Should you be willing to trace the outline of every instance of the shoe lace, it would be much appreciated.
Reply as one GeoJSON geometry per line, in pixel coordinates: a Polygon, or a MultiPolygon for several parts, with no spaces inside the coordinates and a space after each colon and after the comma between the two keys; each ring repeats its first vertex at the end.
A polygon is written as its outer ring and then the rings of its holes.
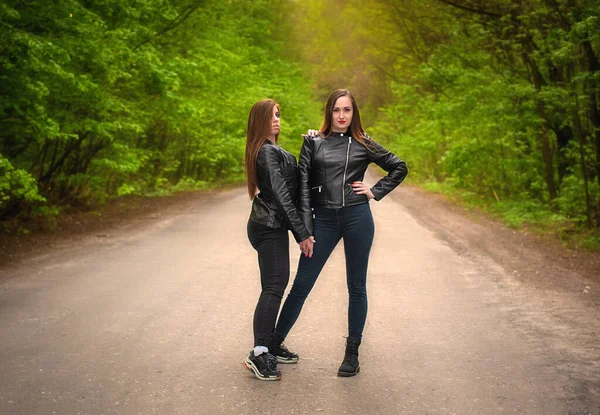
{"type": "Polygon", "coordinates": [[[277,358],[273,355],[270,353],[266,353],[265,360],[266,363],[269,368],[269,369],[273,370],[276,369],[277,365],[277,358]]]}
{"type": "Polygon", "coordinates": [[[351,339],[347,339],[346,348],[346,353],[354,355],[358,355],[358,351],[360,343],[361,342],[352,341],[351,339]]]}
{"type": "Polygon", "coordinates": [[[358,361],[358,356],[357,356],[353,354],[346,354],[345,359],[348,362],[353,365],[356,365],[358,361]]]}

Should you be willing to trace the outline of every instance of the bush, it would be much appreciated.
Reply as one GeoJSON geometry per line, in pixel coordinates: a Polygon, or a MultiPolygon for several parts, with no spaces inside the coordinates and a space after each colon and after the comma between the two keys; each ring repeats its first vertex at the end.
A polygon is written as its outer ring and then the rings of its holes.
{"type": "Polygon", "coordinates": [[[25,171],[20,169],[15,169],[9,161],[0,155],[0,217],[10,217],[25,213],[30,214],[33,208],[45,204],[46,200],[39,192],[35,178],[25,171]]]}

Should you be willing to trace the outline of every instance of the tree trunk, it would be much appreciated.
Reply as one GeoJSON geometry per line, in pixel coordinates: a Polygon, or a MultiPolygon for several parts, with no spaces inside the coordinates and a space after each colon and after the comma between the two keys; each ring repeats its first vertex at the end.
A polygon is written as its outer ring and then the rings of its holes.
{"type": "Polygon", "coordinates": [[[574,93],[573,98],[574,102],[571,106],[571,115],[573,122],[573,133],[579,144],[580,161],[582,169],[582,173],[584,181],[584,185],[586,212],[588,226],[592,226],[593,222],[592,217],[593,207],[589,192],[588,175],[585,156],[585,136],[583,132],[579,115],[579,104],[576,93],[574,93]]]}
{"type": "Polygon", "coordinates": [[[538,96],[536,99],[538,111],[540,116],[541,122],[540,128],[538,134],[540,145],[542,150],[542,154],[545,170],[545,178],[549,194],[550,200],[554,200],[557,195],[555,180],[554,176],[553,157],[552,151],[550,143],[548,124],[545,105],[539,97],[544,81],[536,62],[531,58],[525,54],[524,59],[531,70],[533,82],[538,96]]]}
{"type": "MultiPolygon", "coordinates": [[[[589,118],[594,128],[594,139],[596,158],[595,162],[596,172],[596,180],[600,186],[600,110],[598,107],[598,86],[597,81],[593,81],[587,86],[589,93],[589,102],[588,106],[589,118]]],[[[588,64],[591,79],[600,69],[600,64],[598,58],[595,54],[591,44],[587,40],[582,42],[582,44],[588,64]]],[[[600,228],[600,198],[597,198],[596,203],[596,226],[600,228]]]]}

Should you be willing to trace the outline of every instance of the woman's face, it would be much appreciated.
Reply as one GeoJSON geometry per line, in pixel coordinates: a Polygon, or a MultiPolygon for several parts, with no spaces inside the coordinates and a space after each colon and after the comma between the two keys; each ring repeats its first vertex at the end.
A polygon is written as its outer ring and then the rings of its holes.
{"type": "Polygon", "coordinates": [[[271,123],[271,136],[269,137],[271,141],[275,141],[275,137],[280,131],[280,114],[279,109],[276,105],[273,107],[273,111],[271,123]]]}
{"type": "Polygon", "coordinates": [[[342,96],[336,100],[332,112],[332,131],[340,133],[346,132],[348,128],[352,121],[353,113],[353,109],[351,99],[347,96],[342,96]]]}

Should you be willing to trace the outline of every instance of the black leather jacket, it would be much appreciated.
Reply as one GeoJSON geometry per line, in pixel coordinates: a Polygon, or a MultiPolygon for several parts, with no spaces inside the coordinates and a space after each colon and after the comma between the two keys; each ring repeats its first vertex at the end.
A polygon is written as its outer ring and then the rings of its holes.
{"type": "Polygon", "coordinates": [[[299,160],[299,169],[300,179],[299,210],[308,232],[312,234],[313,230],[313,219],[312,208],[319,206],[334,209],[368,202],[367,196],[355,194],[351,186],[351,182],[362,181],[368,165],[373,162],[389,173],[382,178],[370,189],[377,200],[381,199],[401,183],[407,175],[408,171],[406,164],[395,155],[374,141],[369,138],[369,149],[346,133],[332,133],[326,139],[321,136],[311,137],[305,137],[299,160]]]}
{"type": "Polygon", "coordinates": [[[305,241],[310,235],[302,221],[296,206],[297,200],[297,166],[295,157],[270,141],[267,141],[260,149],[257,156],[256,165],[258,188],[260,193],[254,197],[251,211],[250,220],[274,229],[287,229],[291,230],[297,242],[305,241]]]}

